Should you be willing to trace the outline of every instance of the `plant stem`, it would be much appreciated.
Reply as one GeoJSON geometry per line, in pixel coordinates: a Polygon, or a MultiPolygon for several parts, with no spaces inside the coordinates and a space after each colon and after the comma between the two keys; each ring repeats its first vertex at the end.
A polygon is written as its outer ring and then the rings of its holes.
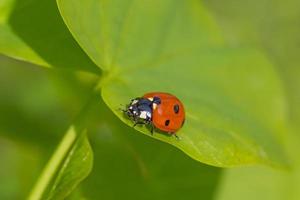
{"type": "Polygon", "coordinates": [[[42,172],[39,178],[30,194],[28,198],[28,200],[40,200],[48,185],[51,181],[65,157],[75,141],[77,137],[77,135],[74,126],[71,126],[60,143],[53,155],[42,172]]]}

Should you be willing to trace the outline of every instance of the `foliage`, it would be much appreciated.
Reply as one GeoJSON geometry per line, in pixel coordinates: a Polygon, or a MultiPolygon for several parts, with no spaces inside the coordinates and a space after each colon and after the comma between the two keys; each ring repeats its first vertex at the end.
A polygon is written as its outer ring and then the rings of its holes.
{"type": "Polygon", "coordinates": [[[102,198],[107,199],[193,199],[200,196],[204,199],[231,199],[252,198],[265,199],[298,199],[300,194],[294,184],[299,182],[298,137],[295,133],[299,130],[299,78],[297,47],[300,38],[296,27],[299,7],[295,0],[290,0],[288,5],[267,0],[262,2],[254,1],[250,3],[230,1],[225,4],[215,0],[202,2],[195,0],[180,1],[86,0],[41,0],[5,0],[0,3],[0,52],[5,55],[35,64],[27,64],[2,57],[0,61],[0,119],[0,143],[6,154],[1,155],[6,161],[4,167],[13,174],[26,174],[21,176],[0,176],[7,185],[5,190],[0,183],[0,199],[20,199],[28,195],[30,199],[92,199],[102,198]],[[132,98],[150,91],[164,91],[172,93],[182,99],[186,108],[186,124],[178,133],[181,141],[158,132],[151,136],[147,127],[132,128],[132,123],[118,109],[132,98]],[[218,167],[229,167],[260,163],[267,167],[246,167],[223,170],[225,176],[220,176],[222,169],[198,163],[194,160],[218,167]],[[267,17],[265,11],[255,5],[265,5],[270,10],[267,17]],[[279,171],[278,167],[291,167],[290,171],[279,171]],[[264,179],[257,185],[257,178],[264,179]],[[48,67],[39,69],[35,65],[48,67]],[[40,178],[33,184],[40,172],[40,178]],[[66,135],[61,134],[67,129],[66,135]]]}

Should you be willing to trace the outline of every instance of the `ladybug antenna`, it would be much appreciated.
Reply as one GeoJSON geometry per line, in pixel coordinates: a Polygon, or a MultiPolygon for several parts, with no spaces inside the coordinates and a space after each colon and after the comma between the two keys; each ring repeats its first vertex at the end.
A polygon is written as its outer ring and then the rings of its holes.
{"type": "Polygon", "coordinates": [[[123,110],[124,106],[125,105],[120,104],[120,107],[116,110],[121,111],[125,113],[126,111],[124,108],[123,110]]]}

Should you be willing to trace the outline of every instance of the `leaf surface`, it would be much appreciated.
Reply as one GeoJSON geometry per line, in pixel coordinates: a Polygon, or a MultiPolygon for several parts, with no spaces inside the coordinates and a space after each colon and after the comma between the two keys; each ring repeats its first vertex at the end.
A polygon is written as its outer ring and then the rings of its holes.
{"type": "Polygon", "coordinates": [[[74,189],[90,172],[92,168],[93,162],[93,157],[92,150],[90,146],[89,142],[84,132],[80,133],[77,132],[74,126],[71,126],[65,135],[55,152],[52,156],[41,175],[31,193],[28,199],[30,200],[47,199],[63,199],[69,195],[74,189]]]}
{"type": "Polygon", "coordinates": [[[37,0],[4,0],[0,2],[0,53],[12,57],[23,60],[42,66],[68,69],[88,71],[99,74],[101,72],[86,55],[81,49],[68,30],[60,16],[56,5],[54,1],[49,1],[45,0],[41,1],[37,0]]]}
{"type": "MultiPolygon", "coordinates": [[[[94,62],[106,72],[105,77],[100,84],[104,100],[120,119],[132,127],[132,123],[118,110],[120,104],[125,105],[134,97],[142,96],[145,92],[160,91],[172,93],[182,100],[186,108],[186,125],[177,133],[183,140],[177,141],[173,138],[163,134],[153,134],[155,138],[162,140],[179,148],[195,159],[208,164],[225,167],[253,163],[261,163],[273,165],[280,165],[286,162],[278,140],[278,132],[282,131],[284,126],[284,120],[281,116],[285,108],[285,104],[280,82],[269,61],[261,54],[255,50],[246,48],[228,48],[224,46],[217,27],[209,13],[198,1],[124,1],[117,0],[107,1],[87,0],[89,1],[57,0],[59,9],[68,27],[80,45],[94,62]]],[[[144,127],[136,127],[140,132],[149,135],[149,130],[144,127]]]]}

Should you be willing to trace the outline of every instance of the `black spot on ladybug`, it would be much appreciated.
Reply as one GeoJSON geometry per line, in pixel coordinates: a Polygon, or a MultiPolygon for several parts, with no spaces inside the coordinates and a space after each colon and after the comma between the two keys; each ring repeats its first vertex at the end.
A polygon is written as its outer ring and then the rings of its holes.
{"type": "Polygon", "coordinates": [[[166,120],[165,122],[165,126],[168,126],[170,122],[170,120],[166,120]]]}
{"type": "Polygon", "coordinates": [[[155,96],[154,98],[153,96],[153,103],[157,104],[157,105],[161,104],[161,99],[160,98],[155,96]]]}
{"type": "Polygon", "coordinates": [[[175,104],[173,108],[176,115],[177,114],[179,113],[179,105],[177,103],[176,106],[175,104]]]}

